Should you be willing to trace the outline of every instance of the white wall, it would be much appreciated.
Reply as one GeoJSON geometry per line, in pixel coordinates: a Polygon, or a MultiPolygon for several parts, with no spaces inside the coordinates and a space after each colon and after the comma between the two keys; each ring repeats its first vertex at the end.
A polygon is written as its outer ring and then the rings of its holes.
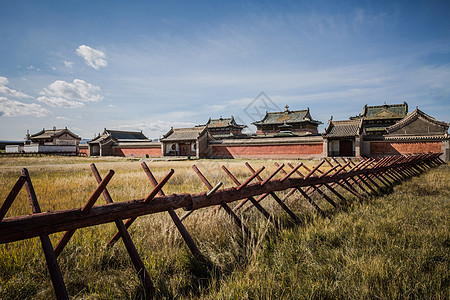
{"type": "Polygon", "coordinates": [[[331,156],[335,156],[339,155],[339,140],[329,140],[329,155],[331,156]]]}
{"type": "Polygon", "coordinates": [[[34,144],[36,145],[30,144],[32,145],[25,145],[24,148],[24,152],[29,153],[47,153],[51,152],[68,153],[73,153],[77,152],[77,147],[75,146],[62,146],[44,145],[40,145],[34,144]]]}
{"type": "Polygon", "coordinates": [[[166,143],[165,149],[167,154],[168,153],[169,153],[173,151],[177,151],[177,152],[179,151],[178,146],[178,144],[176,143],[166,143]],[[172,149],[172,145],[175,145],[175,150],[172,149]]]}
{"type": "Polygon", "coordinates": [[[20,146],[18,145],[6,145],[5,148],[5,152],[8,153],[16,153],[20,152],[20,146]]]}

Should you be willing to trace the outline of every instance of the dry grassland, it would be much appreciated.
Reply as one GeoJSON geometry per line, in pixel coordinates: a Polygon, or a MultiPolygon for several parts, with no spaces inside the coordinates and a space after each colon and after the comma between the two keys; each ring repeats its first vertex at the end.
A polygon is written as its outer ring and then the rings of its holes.
{"type": "MultiPolygon", "coordinates": [[[[391,190],[389,195],[373,198],[362,204],[348,195],[350,202],[339,212],[331,213],[332,207],[323,200],[317,199],[319,205],[331,214],[329,219],[318,218],[306,201],[287,202],[303,222],[295,226],[271,199],[263,200],[263,206],[280,221],[277,229],[254,210],[239,214],[256,237],[251,240],[246,239],[222,211],[212,218],[205,218],[209,208],[194,213],[183,222],[210,264],[203,264],[193,258],[167,213],[162,213],[140,217],[130,228],[130,234],[158,290],[157,297],[166,299],[191,298],[223,299],[292,298],[449,298],[449,233],[450,167],[444,165],[391,190]]],[[[49,211],[81,207],[96,187],[96,182],[89,169],[89,163],[94,162],[103,176],[112,168],[116,173],[107,188],[115,202],[144,198],[152,188],[138,161],[121,158],[96,159],[90,158],[44,158],[0,158],[0,202],[4,200],[20,174],[21,167],[28,168],[42,211],[49,211]]],[[[115,232],[113,223],[78,230],[58,259],[69,294],[73,299],[132,299],[145,297],[122,242],[117,243],[112,249],[105,249],[104,245],[115,232]]],[[[39,240],[35,238],[0,246],[0,299],[48,299],[54,296],[39,240]]],[[[195,163],[213,185],[222,180],[226,188],[234,185],[220,168],[224,164],[242,181],[250,175],[242,160],[154,161],[148,160],[147,164],[157,179],[161,180],[172,167],[175,173],[164,188],[165,194],[203,191],[207,190],[190,166],[195,163]]],[[[14,203],[6,217],[27,214],[31,212],[24,189],[14,203]]],[[[255,169],[263,165],[267,168],[262,175],[263,179],[276,169],[273,161],[254,160],[250,162],[255,169]]],[[[52,244],[56,244],[62,233],[51,235],[52,244]]],[[[318,161],[307,161],[306,165],[313,166],[318,161]]],[[[98,203],[104,204],[104,198],[99,198],[98,203]]],[[[178,210],[180,216],[185,212],[178,210]]]]}

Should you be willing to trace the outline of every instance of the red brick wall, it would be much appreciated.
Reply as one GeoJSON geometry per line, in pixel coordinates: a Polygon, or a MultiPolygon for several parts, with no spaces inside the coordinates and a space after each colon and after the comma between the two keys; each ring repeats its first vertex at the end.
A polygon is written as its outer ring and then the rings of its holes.
{"type": "Polygon", "coordinates": [[[125,148],[115,147],[114,150],[114,156],[131,156],[131,154],[136,157],[145,157],[147,153],[149,157],[158,157],[162,156],[162,151],[160,146],[158,147],[137,148],[125,148]]]}
{"type": "Polygon", "coordinates": [[[370,156],[383,155],[402,154],[425,153],[431,152],[438,153],[442,151],[440,141],[436,142],[432,142],[370,142],[370,156]]]}
{"type": "Polygon", "coordinates": [[[214,157],[227,158],[299,158],[320,157],[323,153],[323,144],[321,143],[309,144],[296,144],[274,145],[232,145],[234,146],[226,145],[212,145],[212,153],[214,157]]]}
{"type": "Polygon", "coordinates": [[[84,155],[89,156],[89,148],[87,147],[85,148],[79,148],[79,155],[84,155]]]}

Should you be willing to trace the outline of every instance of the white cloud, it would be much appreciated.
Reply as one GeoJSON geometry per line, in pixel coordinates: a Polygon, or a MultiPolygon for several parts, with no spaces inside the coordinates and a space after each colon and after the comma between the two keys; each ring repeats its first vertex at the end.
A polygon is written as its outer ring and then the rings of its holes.
{"type": "Polygon", "coordinates": [[[107,61],[105,60],[106,56],[102,51],[94,49],[90,47],[85,45],[81,45],[76,50],[77,54],[85,59],[87,65],[97,70],[101,67],[106,67],[107,65],[107,61]]]}
{"type": "Polygon", "coordinates": [[[72,68],[74,63],[73,62],[65,61],[64,62],[65,67],[70,68],[72,68]]]}
{"type": "Polygon", "coordinates": [[[223,110],[227,107],[224,105],[207,105],[206,107],[209,111],[218,112],[223,110]]]}
{"type": "Polygon", "coordinates": [[[42,96],[37,98],[37,100],[46,104],[53,107],[68,108],[78,108],[83,107],[86,105],[84,103],[76,101],[73,101],[58,97],[50,97],[42,96]]]}
{"type": "Polygon", "coordinates": [[[40,68],[36,68],[34,65],[30,65],[26,68],[29,70],[35,70],[40,71],[40,68]]]}
{"type": "Polygon", "coordinates": [[[49,115],[49,111],[38,104],[33,103],[31,104],[24,103],[17,101],[11,100],[4,97],[0,97],[0,116],[12,117],[25,116],[45,117],[45,116],[49,115]]]}
{"type": "Polygon", "coordinates": [[[10,88],[6,86],[9,82],[7,78],[2,76],[0,76],[0,93],[4,94],[7,96],[18,98],[32,98],[30,99],[34,98],[22,92],[16,90],[10,89],[10,88]]]}
{"type": "Polygon", "coordinates": [[[43,96],[37,98],[37,100],[53,107],[74,108],[84,107],[85,102],[97,102],[103,100],[103,96],[97,93],[101,90],[99,86],[95,86],[80,79],[74,79],[73,83],[65,82],[67,81],[58,80],[52,83],[39,94],[43,96]]]}

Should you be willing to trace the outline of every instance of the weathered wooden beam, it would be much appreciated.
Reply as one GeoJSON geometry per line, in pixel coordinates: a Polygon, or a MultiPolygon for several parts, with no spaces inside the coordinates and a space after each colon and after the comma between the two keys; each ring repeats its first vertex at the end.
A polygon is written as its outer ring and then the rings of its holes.
{"type": "MultiPolygon", "coordinates": [[[[249,229],[244,225],[240,219],[230,207],[224,202],[220,202],[220,206],[224,208],[225,212],[229,215],[238,227],[242,230],[250,237],[251,233],[249,229]]],[[[206,178],[201,172],[194,164],[193,167],[196,173],[200,178],[205,185],[210,191],[214,188],[206,178]]],[[[207,195],[207,197],[209,192],[208,190],[207,195]]]]}
{"type": "MultiPolygon", "coordinates": [[[[120,238],[119,232],[117,232],[108,242],[106,246],[106,247],[110,247],[114,245],[120,238]]],[[[124,224],[126,228],[128,228],[133,224],[137,217],[132,217],[127,220],[124,224]]],[[[174,174],[174,170],[170,168],[170,170],[163,179],[163,181],[167,182],[170,177],[174,174]]],[[[147,203],[151,201],[154,197],[151,198],[147,197],[148,198],[141,200],[145,203],[147,203]]],[[[164,195],[161,190],[162,185],[160,189],[159,187],[157,193],[161,195],[161,196],[165,196],[164,195]]],[[[156,190],[156,185],[154,185],[154,190],[156,190]]],[[[145,172],[145,168],[143,165],[144,170],[145,172]]]]}
{"type": "MultiPolygon", "coordinates": [[[[276,192],[271,192],[269,193],[280,206],[294,221],[295,222],[299,224],[300,220],[295,213],[291,211],[287,205],[283,203],[283,201],[274,193],[276,192]]],[[[256,172],[251,166],[249,163],[246,163],[247,166],[252,173],[255,174],[256,172]]],[[[258,174],[257,179],[261,182],[261,186],[263,183],[267,183],[267,181],[264,181],[258,174]]],[[[290,175],[291,174],[287,174],[286,176],[281,179],[281,181],[283,181],[287,179],[290,175]]],[[[281,170],[283,165],[282,165],[275,171],[278,172],[281,170]]],[[[294,170],[298,169],[302,163],[300,163],[294,170]]],[[[294,172],[290,173],[293,174],[293,173],[294,172]]]]}
{"type": "MultiPolygon", "coordinates": [[[[245,198],[251,202],[258,210],[260,213],[270,221],[273,222],[275,221],[273,217],[254,199],[252,194],[252,196],[246,197],[245,198]]],[[[222,166],[222,168],[232,180],[236,185],[238,188],[242,186],[236,177],[224,166],[222,166]]],[[[262,167],[255,173],[249,178],[253,179],[258,176],[261,171],[264,167],[262,167]]],[[[245,182],[249,182],[248,178],[245,182]]],[[[256,184],[258,185],[262,188],[265,188],[260,186],[260,184],[256,184]]]]}
{"type": "MultiPolygon", "coordinates": [[[[207,197],[206,192],[194,194],[178,194],[156,197],[148,203],[143,202],[143,199],[121,202],[98,206],[94,206],[88,214],[81,213],[81,209],[70,209],[50,212],[38,213],[33,215],[5,218],[0,224],[0,243],[5,243],[35,237],[42,233],[49,234],[74,229],[97,225],[113,221],[118,218],[124,219],[133,218],[144,215],[166,211],[170,208],[174,209],[191,207],[195,209],[217,205],[223,202],[227,203],[267,193],[289,189],[342,181],[360,174],[375,174],[406,165],[407,162],[384,167],[344,172],[334,176],[325,176],[321,178],[311,177],[307,179],[301,178],[290,178],[284,181],[278,180],[271,180],[263,186],[259,183],[252,183],[238,191],[234,188],[224,188],[207,197]]],[[[411,163],[420,163],[419,160],[411,163]]]]}
{"type": "MultiPolygon", "coordinates": [[[[57,261],[57,258],[54,252],[50,239],[46,233],[42,232],[38,234],[39,236],[48,268],[55,293],[57,299],[69,299],[68,295],[63,279],[62,274],[57,261]]],[[[22,174],[25,178],[25,186],[27,193],[29,201],[33,214],[37,214],[41,213],[41,211],[34,188],[32,184],[30,176],[27,169],[22,169],[22,174]]]]}
{"type": "Polygon", "coordinates": [[[0,222],[5,216],[10,207],[20,191],[26,181],[26,177],[21,175],[18,179],[10,192],[0,208],[0,222]]]}
{"type": "MultiPolygon", "coordinates": [[[[120,217],[114,221],[124,244],[132,262],[136,272],[143,285],[148,297],[151,297],[155,295],[156,290],[148,272],[146,269],[144,264],[140,257],[128,231],[120,217]]],[[[102,183],[102,179],[95,165],[96,164],[91,164],[91,169],[98,184],[102,183]]],[[[107,204],[114,203],[106,187],[103,191],[103,196],[107,204]]]]}
{"type": "MultiPolygon", "coordinates": [[[[114,170],[110,170],[105,178],[99,182],[97,187],[85,204],[80,210],[85,214],[90,212],[90,210],[97,200],[100,194],[104,193],[106,186],[109,182],[114,174],[114,170]]],[[[72,237],[77,229],[72,229],[65,232],[55,247],[54,251],[57,258],[61,253],[72,237]]]]}

